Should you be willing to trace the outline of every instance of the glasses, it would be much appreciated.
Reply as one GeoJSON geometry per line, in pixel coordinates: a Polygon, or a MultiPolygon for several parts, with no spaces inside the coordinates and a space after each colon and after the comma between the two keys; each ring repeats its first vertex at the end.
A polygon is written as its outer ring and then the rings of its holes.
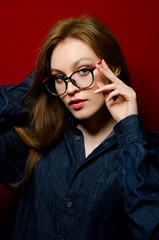
{"type": "MultiPolygon", "coordinates": [[[[95,66],[91,68],[83,68],[79,70],[74,72],[68,77],[67,77],[63,74],[61,74],[54,76],[50,74],[48,77],[43,80],[44,85],[45,83],[46,88],[49,92],[55,96],[60,96],[66,93],[69,81],[75,86],[80,89],[84,89],[88,88],[93,84],[94,80],[94,75],[93,73],[96,68],[96,66],[95,66]]],[[[97,64],[101,64],[101,60],[100,62],[97,64]]]]}

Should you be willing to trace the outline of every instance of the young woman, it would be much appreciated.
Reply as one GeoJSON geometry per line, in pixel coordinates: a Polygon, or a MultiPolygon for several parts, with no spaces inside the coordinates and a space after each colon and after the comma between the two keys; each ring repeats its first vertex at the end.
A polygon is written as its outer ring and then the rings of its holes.
{"type": "Polygon", "coordinates": [[[19,198],[19,202],[12,240],[90,240],[119,239],[123,240],[138,239],[159,239],[159,141],[158,137],[144,129],[137,110],[136,94],[129,84],[127,68],[121,51],[118,42],[106,26],[93,17],[83,17],[78,19],[72,18],[61,20],[52,28],[45,40],[39,56],[35,72],[31,73],[22,83],[16,86],[5,86],[1,88],[0,100],[1,114],[0,157],[1,171],[1,180],[4,184],[8,184],[16,192],[19,198]],[[23,103],[22,100],[27,92],[23,103]]]}

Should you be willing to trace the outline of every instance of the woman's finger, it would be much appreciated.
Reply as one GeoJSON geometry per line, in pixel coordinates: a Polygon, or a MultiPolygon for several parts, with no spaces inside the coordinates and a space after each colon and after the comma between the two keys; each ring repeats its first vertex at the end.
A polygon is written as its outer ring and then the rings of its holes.
{"type": "Polygon", "coordinates": [[[124,89],[115,89],[115,90],[110,92],[107,98],[107,101],[109,101],[109,100],[114,98],[115,97],[120,95],[124,99],[127,101],[131,101],[136,99],[136,94],[133,90],[129,89],[130,90],[124,89]]]}
{"type": "Polygon", "coordinates": [[[101,82],[98,82],[97,85],[99,88],[94,91],[94,93],[98,93],[110,91],[114,91],[116,89],[125,89],[125,91],[130,91],[131,88],[124,84],[124,86],[123,86],[120,84],[113,83],[105,85],[101,82]]]}
{"type": "Polygon", "coordinates": [[[123,82],[118,78],[117,77],[110,69],[104,60],[102,60],[102,63],[100,65],[96,64],[96,69],[106,77],[112,82],[123,82]]]}

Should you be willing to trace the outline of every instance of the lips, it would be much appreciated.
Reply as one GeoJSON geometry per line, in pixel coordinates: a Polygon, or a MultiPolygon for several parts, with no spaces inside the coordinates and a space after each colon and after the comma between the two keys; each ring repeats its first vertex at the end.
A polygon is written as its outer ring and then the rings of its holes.
{"type": "Polygon", "coordinates": [[[73,99],[75,100],[72,100],[68,103],[73,107],[71,108],[78,110],[76,109],[80,109],[85,105],[86,101],[85,99],[73,99]]]}

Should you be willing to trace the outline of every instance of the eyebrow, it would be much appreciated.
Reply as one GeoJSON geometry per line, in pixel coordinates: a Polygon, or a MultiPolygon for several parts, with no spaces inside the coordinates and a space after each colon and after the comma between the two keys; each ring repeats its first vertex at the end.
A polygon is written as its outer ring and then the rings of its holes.
{"type": "MultiPolygon", "coordinates": [[[[93,61],[95,59],[91,58],[83,57],[79,59],[71,65],[74,67],[72,68],[76,68],[79,64],[80,63],[84,61],[89,60],[93,61]]],[[[58,69],[51,68],[51,72],[58,72],[62,73],[64,72],[58,69]]]]}
{"type": "Polygon", "coordinates": [[[73,67],[77,67],[76,66],[80,64],[78,63],[82,63],[80,62],[88,60],[92,60],[94,59],[90,58],[83,57],[81,58],[75,62],[73,63],[73,67]]]}

